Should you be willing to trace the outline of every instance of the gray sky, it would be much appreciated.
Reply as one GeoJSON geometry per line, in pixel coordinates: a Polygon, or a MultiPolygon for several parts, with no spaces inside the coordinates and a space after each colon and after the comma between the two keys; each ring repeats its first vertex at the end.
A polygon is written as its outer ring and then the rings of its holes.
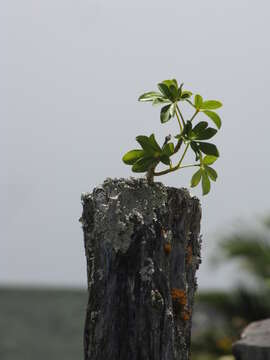
{"type": "MultiPolygon", "coordinates": [[[[154,89],[159,81],[174,77],[185,84],[186,89],[202,94],[206,99],[217,98],[225,104],[220,113],[224,124],[216,140],[222,154],[216,166],[220,177],[209,196],[202,199],[203,215],[202,223],[204,263],[199,273],[200,286],[222,286],[230,283],[235,276],[232,268],[217,272],[208,269],[207,262],[216,240],[216,234],[227,231],[238,218],[251,218],[269,210],[269,143],[270,122],[268,113],[270,80],[269,1],[231,0],[178,1],[142,0],[131,1],[123,0],[3,0],[0,5],[1,79],[0,83],[1,161],[3,168],[0,191],[1,203],[0,284],[45,284],[80,286],[87,284],[82,232],[78,219],[81,213],[80,193],[91,190],[107,177],[126,177],[131,175],[130,169],[121,162],[122,154],[135,145],[135,135],[155,133],[160,141],[177,128],[173,122],[161,126],[159,120],[159,109],[147,104],[138,103],[137,98],[143,92],[154,89]]],[[[187,170],[162,178],[165,184],[179,187],[188,185],[192,171],[187,170]]],[[[191,193],[201,196],[200,188],[191,193]]]]}

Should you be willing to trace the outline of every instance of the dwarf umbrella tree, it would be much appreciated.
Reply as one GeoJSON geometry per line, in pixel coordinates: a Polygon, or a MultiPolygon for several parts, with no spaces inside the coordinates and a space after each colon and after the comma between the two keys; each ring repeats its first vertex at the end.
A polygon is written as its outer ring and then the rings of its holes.
{"type": "Polygon", "coordinates": [[[160,120],[162,124],[166,123],[173,118],[177,119],[179,126],[179,133],[174,136],[175,141],[172,141],[171,136],[167,136],[162,147],[157,142],[153,133],[149,136],[142,135],[135,137],[141,148],[128,151],[123,157],[124,163],[132,166],[132,171],[140,173],[146,172],[147,178],[151,184],[155,176],[159,176],[185,168],[192,167],[198,168],[191,178],[191,187],[196,187],[201,181],[203,195],[209,194],[210,188],[210,181],[216,181],[217,177],[217,172],[210,166],[216,161],[219,156],[219,152],[215,144],[207,141],[214,137],[221,126],[221,121],[220,117],[214,110],[219,109],[222,105],[221,101],[213,100],[204,100],[201,95],[197,94],[193,96],[192,92],[183,89],[183,83],[179,86],[176,80],[165,80],[158,84],[159,92],[153,91],[142,94],[138,100],[142,102],[150,102],[154,105],[161,105],[160,120]],[[185,119],[181,110],[181,103],[186,102],[194,108],[194,112],[190,119],[185,119]],[[195,164],[182,164],[189,148],[195,154],[195,164]],[[163,170],[157,172],[157,166],[161,163],[168,167],[163,170]],[[180,155],[175,165],[172,161],[172,156],[179,153],[180,155]],[[201,112],[205,116],[203,121],[195,122],[201,112]],[[215,124],[215,128],[211,127],[206,119],[210,120],[215,124]]]}

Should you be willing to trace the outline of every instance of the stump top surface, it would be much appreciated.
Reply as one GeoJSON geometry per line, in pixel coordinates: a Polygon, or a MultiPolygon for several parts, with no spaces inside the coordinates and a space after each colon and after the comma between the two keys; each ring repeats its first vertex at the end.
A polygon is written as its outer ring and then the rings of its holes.
{"type": "Polygon", "coordinates": [[[123,178],[115,179],[107,178],[101,186],[94,188],[92,192],[87,193],[83,193],[81,198],[83,204],[92,203],[92,208],[96,209],[93,220],[95,224],[95,228],[101,233],[105,242],[110,242],[116,250],[126,251],[130,244],[131,235],[134,229],[134,221],[139,221],[147,225],[151,224],[156,217],[156,209],[161,213],[166,213],[168,208],[168,202],[174,200],[179,202],[184,201],[191,210],[194,203],[199,205],[199,201],[196,197],[191,197],[188,190],[184,188],[180,188],[168,187],[159,182],[149,184],[146,179],[140,178],[136,179],[131,177],[127,179],[123,178]]]}
{"type": "Polygon", "coordinates": [[[255,347],[261,347],[268,348],[270,351],[270,319],[254,322],[247,326],[243,332],[241,336],[241,340],[238,341],[235,345],[235,346],[239,345],[243,345],[255,347]]]}

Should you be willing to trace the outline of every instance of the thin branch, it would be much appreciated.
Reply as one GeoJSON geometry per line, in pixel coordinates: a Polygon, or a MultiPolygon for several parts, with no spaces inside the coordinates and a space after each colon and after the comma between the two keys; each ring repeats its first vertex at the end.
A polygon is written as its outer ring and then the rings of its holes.
{"type": "Polygon", "coordinates": [[[153,176],[160,176],[168,173],[173,172],[180,169],[192,167],[197,167],[201,165],[199,164],[189,164],[191,165],[186,165],[178,167],[176,166],[169,169],[164,170],[160,172],[154,172],[153,176]]]}
{"type": "Polygon", "coordinates": [[[177,117],[178,122],[180,127],[180,132],[184,131],[183,130],[183,127],[181,123],[181,121],[177,112],[176,110],[175,113],[177,117]]]}
{"type": "Polygon", "coordinates": [[[183,126],[185,126],[185,121],[183,116],[177,103],[176,106],[176,107],[179,113],[183,123],[183,126]]]}
{"type": "Polygon", "coordinates": [[[192,123],[193,120],[199,112],[200,110],[197,109],[193,115],[190,120],[192,123]]]}

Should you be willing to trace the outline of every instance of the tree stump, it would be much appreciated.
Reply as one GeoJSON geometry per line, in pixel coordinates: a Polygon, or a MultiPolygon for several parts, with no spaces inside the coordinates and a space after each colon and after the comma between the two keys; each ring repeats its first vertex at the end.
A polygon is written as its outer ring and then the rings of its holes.
{"type": "Polygon", "coordinates": [[[201,210],[199,200],[190,196],[188,190],[166,187],[160,183],[148,184],[145,179],[107,179],[102,186],[94,189],[92,193],[82,194],[83,213],[81,219],[83,228],[87,267],[89,298],[86,317],[84,337],[84,355],[86,360],[187,360],[190,356],[191,324],[194,295],[197,286],[195,273],[200,263],[200,228],[201,210]]]}
{"type": "Polygon", "coordinates": [[[233,346],[233,353],[237,360],[270,360],[270,319],[254,322],[247,326],[243,332],[241,336],[241,340],[237,341],[233,346]]]}

